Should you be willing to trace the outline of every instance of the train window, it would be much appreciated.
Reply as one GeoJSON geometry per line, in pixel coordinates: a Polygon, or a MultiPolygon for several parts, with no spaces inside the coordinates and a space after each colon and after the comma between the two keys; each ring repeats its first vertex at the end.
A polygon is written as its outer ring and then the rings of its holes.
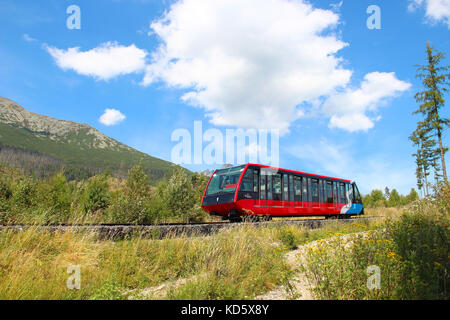
{"type": "Polygon", "coordinates": [[[338,202],[342,203],[346,203],[347,202],[346,199],[345,189],[345,185],[344,183],[340,183],[339,186],[339,191],[340,201],[338,202]]]}
{"type": "Polygon", "coordinates": [[[253,172],[253,179],[254,183],[253,186],[253,190],[254,192],[258,192],[259,175],[259,171],[256,169],[254,169],[253,172]]]}
{"type": "Polygon", "coordinates": [[[332,182],[328,181],[326,183],[327,202],[328,203],[333,203],[333,195],[332,186],[332,182]]]}
{"type": "Polygon", "coordinates": [[[244,175],[242,180],[241,185],[240,191],[252,192],[253,190],[253,170],[249,169],[247,169],[244,175]]]}
{"type": "Polygon", "coordinates": [[[348,197],[351,203],[352,201],[353,203],[353,192],[352,185],[350,184],[346,184],[346,186],[348,197]]]}
{"type": "Polygon", "coordinates": [[[267,200],[271,200],[273,199],[272,196],[273,192],[272,194],[272,176],[269,172],[269,175],[267,177],[267,200]]]}
{"type": "Polygon", "coordinates": [[[273,176],[273,200],[281,201],[282,186],[281,183],[281,174],[276,174],[274,175],[273,176]]]}
{"type": "Polygon", "coordinates": [[[283,201],[289,201],[289,189],[288,176],[287,174],[283,174],[283,201]]]}
{"type": "Polygon", "coordinates": [[[313,179],[311,181],[311,186],[312,202],[315,203],[319,202],[319,196],[318,181],[319,180],[313,179]]]}
{"type": "Polygon", "coordinates": [[[337,196],[338,192],[337,194],[338,187],[337,189],[337,183],[335,182],[333,182],[333,201],[336,205],[338,201],[337,196]]]}
{"type": "Polygon", "coordinates": [[[324,197],[323,186],[323,182],[320,178],[319,183],[319,202],[322,202],[320,203],[324,202],[324,197]]]}
{"type": "Polygon", "coordinates": [[[294,179],[294,183],[295,197],[295,201],[297,202],[301,202],[302,200],[302,184],[301,177],[295,176],[294,179]]]}
{"type": "Polygon", "coordinates": [[[289,175],[289,199],[290,201],[294,201],[294,180],[292,175],[289,175]]]}
{"type": "Polygon", "coordinates": [[[354,191],[355,191],[354,193],[355,203],[362,203],[362,201],[361,196],[357,187],[356,184],[352,184],[354,185],[354,191]]]}
{"type": "Polygon", "coordinates": [[[260,177],[260,198],[261,200],[265,200],[266,198],[266,181],[267,177],[263,171],[262,170],[260,177]]]}
{"type": "Polygon", "coordinates": [[[311,178],[308,178],[308,202],[312,202],[312,191],[311,182],[311,178]]]}
{"type": "Polygon", "coordinates": [[[304,178],[302,179],[303,183],[303,197],[302,197],[304,202],[307,202],[308,200],[308,193],[307,182],[307,178],[304,178]]]}

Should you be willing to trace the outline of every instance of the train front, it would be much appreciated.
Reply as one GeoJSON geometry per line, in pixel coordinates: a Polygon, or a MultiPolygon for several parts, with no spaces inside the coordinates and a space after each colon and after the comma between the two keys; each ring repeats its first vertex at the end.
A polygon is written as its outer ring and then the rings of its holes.
{"type": "Polygon", "coordinates": [[[245,169],[245,165],[217,170],[213,173],[205,190],[202,201],[202,208],[211,215],[222,216],[220,217],[232,219],[235,216],[239,216],[238,208],[235,202],[235,196],[239,185],[240,179],[245,169]]]}

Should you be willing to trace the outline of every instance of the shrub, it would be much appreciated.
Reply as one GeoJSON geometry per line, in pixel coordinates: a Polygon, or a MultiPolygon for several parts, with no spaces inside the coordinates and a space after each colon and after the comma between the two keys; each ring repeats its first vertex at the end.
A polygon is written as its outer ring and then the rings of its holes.
{"type": "Polygon", "coordinates": [[[99,175],[91,178],[86,188],[83,199],[83,208],[86,213],[92,213],[102,209],[106,209],[110,204],[111,196],[108,189],[107,176],[105,175],[99,175]]]}
{"type": "Polygon", "coordinates": [[[355,236],[345,241],[341,238],[333,239],[327,242],[319,241],[316,247],[311,247],[307,254],[307,262],[303,265],[307,275],[315,285],[315,292],[318,298],[327,299],[449,299],[448,286],[450,279],[449,269],[450,265],[448,257],[450,253],[448,202],[440,200],[449,198],[449,188],[439,194],[436,201],[426,200],[416,201],[413,206],[398,219],[389,221],[385,226],[385,231],[371,232],[364,235],[355,236]],[[368,278],[367,267],[372,265],[379,266],[381,274],[381,288],[372,290],[366,287],[368,278]]]}
{"type": "Polygon", "coordinates": [[[149,178],[145,173],[141,165],[138,165],[129,170],[125,188],[117,198],[117,199],[110,209],[111,215],[114,222],[138,224],[149,223],[154,221],[155,217],[150,209],[151,204],[149,184],[149,178]]]}
{"type": "Polygon", "coordinates": [[[10,186],[5,182],[1,180],[0,181],[0,201],[5,201],[9,199],[12,195],[12,192],[10,186]]]}
{"type": "Polygon", "coordinates": [[[45,194],[43,196],[45,203],[46,207],[56,214],[64,214],[68,212],[70,208],[71,203],[70,198],[71,197],[69,187],[65,175],[61,172],[51,178],[48,184],[44,190],[45,194]]]}
{"type": "Polygon", "coordinates": [[[16,207],[22,208],[27,206],[27,208],[35,204],[36,188],[36,183],[32,179],[28,178],[24,178],[17,183],[13,191],[12,200],[16,207]]]}
{"type": "Polygon", "coordinates": [[[184,171],[180,168],[175,168],[173,175],[169,179],[164,191],[163,196],[164,201],[172,215],[179,217],[186,222],[199,220],[200,212],[194,209],[195,203],[195,192],[191,181],[184,171]]]}
{"type": "Polygon", "coordinates": [[[279,234],[278,236],[281,241],[286,248],[292,250],[297,248],[297,240],[295,235],[293,231],[289,229],[285,228],[280,228],[279,230],[279,234]]]}

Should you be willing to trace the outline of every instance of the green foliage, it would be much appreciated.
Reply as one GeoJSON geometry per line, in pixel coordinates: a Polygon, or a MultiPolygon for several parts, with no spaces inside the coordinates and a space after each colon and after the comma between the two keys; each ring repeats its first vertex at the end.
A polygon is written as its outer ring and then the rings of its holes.
{"type": "Polygon", "coordinates": [[[393,241],[395,254],[400,259],[399,282],[395,293],[399,299],[449,299],[448,291],[450,260],[448,259],[450,252],[450,242],[448,226],[450,222],[447,215],[443,215],[436,211],[436,207],[427,202],[417,203],[410,213],[402,216],[399,221],[394,221],[389,224],[387,228],[386,236],[393,241]]]}
{"type": "Polygon", "coordinates": [[[297,247],[297,240],[295,234],[292,230],[284,228],[280,228],[279,233],[279,238],[283,244],[284,247],[290,250],[296,249],[297,247]]]}
{"type": "Polygon", "coordinates": [[[419,200],[419,196],[415,189],[413,188],[412,187],[410,194],[406,196],[406,204],[412,203],[413,202],[417,200],[419,200]]]}
{"type": "Polygon", "coordinates": [[[39,161],[32,165],[35,169],[44,170],[51,174],[56,171],[60,170],[63,165],[66,169],[66,176],[68,180],[79,179],[87,179],[95,174],[104,171],[108,166],[112,173],[117,175],[124,176],[129,169],[135,165],[141,163],[143,167],[155,180],[160,179],[167,175],[174,166],[172,163],[153,157],[121,144],[114,148],[97,148],[91,146],[93,137],[89,132],[93,128],[85,128],[80,130],[77,134],[73,133],[69,133],[60,141],[54,141],[44,134],[37,135],[25,128],[15,127],[11,125],[0,123],[0,134],[2,138],[2,143],[5,147],[22,149],[21,155],[18,155],[18,160],[11,164],[22,166],[25,162],[20,159],[25,159],[28,164],[29,152],[39,153],[41,157],[51,158],[52,164],[55,162],[54,168],[50,171],[47,167],[41,169],[39,161]]]}
{"type": "Polygon", "coordinates": [[[164,190],[163,197],[169,211],[175,216],[179,217],[184,221],[188,222],[201,220],[203,217],[203,213],[195,196],[197,192],[194,188],[190,179],[183,170],[176,168],[173,173],[173,174],[169,179],[167,185],[164,190]]]}
{"type": "Polygon", "coordinates": [[[45,203],[51,210],[57,214],[61,214],[69,212],[71,201],[69,186],[67,182],[66,177],[62,171],[51,178],[48,184],[48,187],[44,189],[45,193],[45,203]]]}
{"type": "Polygon", "coordinates": [[[110,205],[111,196],[108,188],[107,175],[99,175],[90,179],[84,194],[83,201],[83,205],[85,213],[93,213],[99,210],[105,209],[110,205]]]}
{"type": "Polygon", "coordinates": [[[437,51],[427,41],[427,65],[417,66],[417,77],[421,79],[424,89],[415,94],[416,101],[420,103],[419,108],[412,114],[422,114],[424,118],[423,121],[419,121],[416,129],[413,133],[410,138],[417,147],[418,150],[416,154],[417,172],[416,172],[419,190],[425,185],[425,193],[428,194],[428,180],[427,182],[428,167],[432,166],[434,170],[436,183],[439,183],[442,177],[447,181],[447,176],[444,155],[448,148],[443,146],[442,137],[443,133],[450,123],[450,119],[443,118],[439,110],[445,106],[444,94],[450,89],[448,79],[450,79],[449,66],[441,66],[441,60],[445,58],[444,53],[437,51]],[[442,174],[440,173],[442,165],[442,174]]]}
{"type": "Polygon", "coordinates": [[[12,195],[12,191],[9,185],[10,184],[8,184],[2,180],[0,180],[0,201],[7,201],[12,195]]]}
{"type": "Polygon", "coordinates": [[[104,222],[115,223],[146,224],[158,222],[200,221],[208,217],[201,207],[201,198],[208,179],[200,174],[187,175],[184,169],[175,170],[173,174],[169,179],[160,181],[156,187],[151,186],[149,177],[142,165],[135,165],[129,172],[126,180],[109,176],[108,170],[87,180],[77,181],[67,181],[66,172],[62,171],[48,178],[30,178],[20,170],[4,167],[0,167],[2,171],[0,182],[0,222],[5,223],[33,223],[44,224],[75,223],[100,223],[104,222]]]}
{"type": "Polygon", "coordinates": [[[30,178],[26,177],[19,181],[16,185],[13,191],[12,202],[17,207],[28,208],[34,204],[35,204],[36,188],[36,183],[30,178]]]}
{"type": "Polygon", "coordinates": [[[123,300],[127,297],[123,293],[123,289],[116,281],[112,280],[108,280],[99,288],[96,291],[93,295],[89,297],[89,300],[123,300]]]}
{"type": "Polygon", "coordinates": [[[129,171],[125,189],[120,194],[115,202],[112,206],[110,211],[114,222],[138,224],[149,223],[153,222],[156,216],[151,210],[150,208],[152,204],[150,195],[149,182],[148,176],[145,173],[141,165],[135,166],[129,171]]]}
{"type": "Polygon", "coordinates": [[[316,246],[311,246],[308,250],[306,260],[303,268],[310,280],[314,283],[316,297],[324,299],[449,299],[450,262],[448,258],[450,253],[449,206],[450,189],[448,186],[440,191],[437,201],[426,200],[416,201],[409,211],[405,213],[397,220],[389,220],[385,225],[383,231],[370,231],[364,234],[357,234],[345,240],[340,236],[326,241],[318,241],[316,246]],[[370,288],[366,285],[369,278],[368,266],[377,266],[380,271],[380,288],[370,288]]]}
{"type": "Polygon", "coordinates": [[[393,189],[390,193],[387,201],[384,196],[380,190],[374,190],[369,194],[368,194],[363,197],[363,204],[366,208],[387,207],[395,207],[400,206],[407,205],[419,199],[419,195],[417,193],[413,187],[409,195],[405,196],[398,193],[396,189],[393,189]]]}
{"type": "Polygon", "coordinates": [[[389,199],[387,203],[389,207],[392,207],[397,206],[402,204],[402,200],[400,195],[399,194],[396,189],[393,189],[390,194],[389,199]]]}

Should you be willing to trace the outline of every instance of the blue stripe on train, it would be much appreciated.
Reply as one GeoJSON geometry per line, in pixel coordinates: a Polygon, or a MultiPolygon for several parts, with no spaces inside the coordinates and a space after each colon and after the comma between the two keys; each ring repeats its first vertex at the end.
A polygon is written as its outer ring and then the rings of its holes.
{"type": "Polygon", "coordinates": [[[363,206],[362,204],[352,204],[351,208],[344,214],[360,214],[362,212],[363,206]]]}

